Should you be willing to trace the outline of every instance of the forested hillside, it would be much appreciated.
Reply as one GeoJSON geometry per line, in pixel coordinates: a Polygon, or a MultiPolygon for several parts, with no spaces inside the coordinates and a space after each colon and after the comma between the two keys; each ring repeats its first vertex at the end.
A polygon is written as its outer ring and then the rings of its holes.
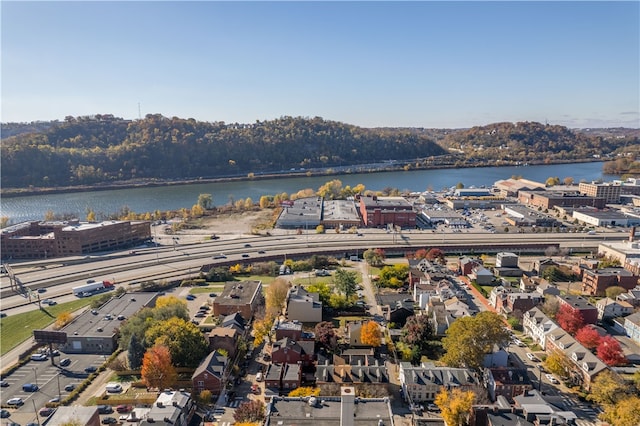
{"type": "Polygon", "coordinates": [[[515,123],[505,122],[448,133],[439,143],[447,148],[456,150],[472,161],[485,161],[489,159],[511,163],[516,162],[530,162],[535,163],[561,161],[599,157],[604,158],[620,147],[630,144],[639,144],[638,137],[634,135],[611,137],[600,135],[594,136],[581,132],[575,132],[563,126],[553,125],[546,125],[535,122],[523,122],[515,123]]]}
{"type": "Polygon", "coordinates": [[[25,133],[2,140],[2,184],[4,188],[36,186],[51,187],[75,185],[86,185],[138,179],[181,179],[238,176],[298,168],[331,167],[376,162],[392,159],[405,159],[436,156],[447,152],[425,136],[399,129],[365,129],[316,117],[312,119],[287,117],[249,124],[226,124],[222,122],[200,122],[193,119],[169,118],[157,115],[148,115],[142,120],[128,121],[108,115],[77,118],[67,117],[64,122],[38,133],[25,133]]]}

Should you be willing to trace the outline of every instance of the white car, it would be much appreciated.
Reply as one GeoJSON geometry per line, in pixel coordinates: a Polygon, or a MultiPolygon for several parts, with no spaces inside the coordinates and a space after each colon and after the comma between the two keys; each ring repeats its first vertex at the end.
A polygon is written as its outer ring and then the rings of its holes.
{"type": "Polygon", "coordinates": [[[527,352],[526,355],[528,359],[532,361],[537,362],[539,361],[537,357],[533,354],[529,352],[527,352]]]}
{"type": "Polygon", "coordinates": [[[513,338],[512,340],[513,344],[514,344],[519,347],[523,347],[526,345],[523,342],[516,338],[513,338]]]}
{"type": "Polygon", "coordinates": [[[550,383],[554,384],[558,384],[560,382],[551,374],[545,374],[545,376],[550,383]]]}
{"type": "Polygon", "coordinates": [[[23,398],[15,397],[8,400],[7,401],[7,405],[14,406],[20,406],[24,404],[23,398]]]}

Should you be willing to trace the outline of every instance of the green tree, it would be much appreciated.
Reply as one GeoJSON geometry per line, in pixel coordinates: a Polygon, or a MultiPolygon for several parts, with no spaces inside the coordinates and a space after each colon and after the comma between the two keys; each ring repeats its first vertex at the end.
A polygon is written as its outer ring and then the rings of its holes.
{"type": "Polygon", "coordinates": [[[442,359],[445,364],[454,367],[464,367],[476,369],[480,369],[485,355],[492,352],[495,344],[504,345],[510,340],[510,332],[505,329],[503,319],[498,315],[489,311],[483,311],[472,317],[462,317],[455,320],[447,330],[442,342],[446,352],[442,359]]]}
{"type": "Polygon", "coordinates": [[[133,334],[131,338],[128,348],[127,354],[129,366],[130,369],[135,370],[139,369],[142,365],[143,358],[145,353],[145,346],[144,342],[139,339],[137,335],[133,334]]]}
{"type": "Polygon", "coordinates": [[[197,204],[201,207],[206,210],[210,209],[213,205],[213,201],[212,194],[200,194],[198,197],[197,204]]]}
{"type": "Polygon", "coordinates": [[[349,299],[352,296],[356,293],[357,281],[357,276],[356,272],[352,271],[348,271],[339,267],[335,272],[333,276],[333,280],[335,288],[349,299]]]}
{"type": "Polygon", "coordinates": [[[155,344],[161,344],[167,346],[171,352],[172,359],[176,360],[176,365],[183,367],[196,367],[208,352],[208,343],[200,330],[196,325],[181,318],[169,318],[150,327],[145,334],[145,340],[150,343],[155,344]]]}
{"type": "Polygon", "coordinates": [[[384,250],[380,249],[367,249],[363,254],[363,259],[370,265],[375,266],[379,266],[383,265],[386,257],[384,250]]]}
{"type": "Polygon", "coordinates": [[[306,290],[311,293],[319,293],[319,300],[325,305],[329,303],[329,299],[332,292],[331,287],[327,283],[323,282],[317,282],[306,287],[306,290]]]}
{"type": "Polygon", "coordinates": [[[618,286],[613,286],[606,288],[605,293],[608,298],[615,299],[621,294],[627,292],[625,291],[627,290],[622,287],[618,286]]]}

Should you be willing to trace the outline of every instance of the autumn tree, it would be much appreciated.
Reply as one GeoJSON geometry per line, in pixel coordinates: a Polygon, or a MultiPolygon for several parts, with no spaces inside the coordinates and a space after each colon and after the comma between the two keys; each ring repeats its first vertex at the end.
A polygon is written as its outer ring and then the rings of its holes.
{"type": "Polygon", "coordinates": [[[504,322],[498,314],[488,311],[483,311],[472,317],[463,317],[456,319],[446,331],[446,337],[442,338],[443,347],[446,352],[441,360],[447,365],[455,367],[464,367],[476,369],[480,369],[485,355],[492,352],[495,345],[504,345],[510,340],[510,333],[504,326],[504,322]]]}
{"type": "Polygon", "coordinates": [[[556,315],[556,320],[559,326],[572,335],[574,335],[578,330],[584,326],[584,320],[582,315],[579,310],[574,310],[569,306],[565,304],[561,304],[556,315]]]}
{"type": "Polygon", "coordinates": [[[384,250],[380,249],[367,249],[363,254],[363,259],[370,265],[375,266],[379,266],[383,265],[386,257],[384,250]]]}
{"type": "Polygon", "coordinates": [[[382,268],[379,275],[379,285],[382,287],[398,288],[403,286],[407,281],[409,274],[409,266],[406,264],[396,264],[392,265],[389,265],[382,268]]]}
{"type": "Polygon", "coordinates": [[[555,295],[546,295],[545,300],[541,307],[542,312],[550,318],[555,320],[559,307],[559,301],[555,295]]]}
{"type": "Polygon", "coordinates": [[[339,179],[335,179],[326,183],[319,188],[317,192],[317,195],[329,200],[337,199],[340,198],[342,191],[342,183],[339,179]]]}
{"type": "Polygon", "coordinates": [[[353,271],[349,271],[341,268],[337,268],[333,276],[334,285],[337,290],[348,298],[356,293],[357,279],[357,273],[353,271]]]}
{"type": "Polygon", "coordinates": [[[597,330],[589,325],[581,328],[576,332],[575,339],[588,349],[591,350],[595,349],[600,344],[601,338],[597,330]]]}
{"type": "Polygon", "coordinates": [[[320,388],[318,387],[313,388],[311,387],[299,387],[289,392],[288,396],[291,397],[302,397],[315,396],[319,396],[320,392],[320,388]]]}
{"type": "Polygon", "coordinates": [[[434,402],[441,410],[441,414],[447,425],[454,426],[461,426],[467,424],[475,398],[473,391],[463,391],[457,388],[450,391],[443,388],[436,396],[434,402]]]}
{"type": "Polygon", "coordinates": [[[606,297],[610,298],[615,300],[619,295],[628,291],[624,288],[620,286],[612,286],[605,289],[605,293],[606,297]]]}
{"type": "Polygon", "coordinates": [[[628,395],[614,404],[603,407],[604,411],[599,416],[600,419],[616,426],[636,426],[640,424],[640,397],[636,395],[628,395]]]}
{"type": "Polygon", "coordinates": [[[310,293],[318,293],[320,301],[324,304],[328,304],[332,291],[331,287],[325,282],[317,282],[306,287],[306,290],[310,293]]]}
{"type": "Polygon", "coordinates": [[[563,352],[558,350],[554,350],[547,356],[544,362],[545,367],[552,373],[562,378],[568,377],[573,367],[573,364],[569,358],[563,352]]]}
{"type": "Polygon", "coordinates": [[[378,324],[374,321],[369,321],[363,325],[362,324],[361,330],[360,339],[363,345],[378,347],[381,345],[382,333],[378,324]]]}
{"type": "Polygon", "coordinates": [[[257,346],[261,345],[265,340],[270,338],[269,337],[274,320],[272,316],[267,318],[259,319],[254,321],[253,325],[253,329],[254,345],[257,346]]]}
{"type": "Polygon", "coordinates": [[[177,380],[177,374],[172,362],[170,351],[168,347],[161,344],[157,344],[148,349],[144,356],[141,371],[141,378],[143,383],[148,387],[162,389],[168,388],[174,385],[177,380]]]}
{"type": "Polygon", "coordinates": [[[56,329],[60,329],[71,322],[73,319],[73,315],[69,312],[62,312],[56,317],[56,321],[54,326],[56,329]]]}
{"type": "Polygon", "coordinates": [[[321,345],[327,349],[331,351],[335,350],[337,346],[337,338],[334,327],[332,322],[324,321],[316,324],[315,329],[314,328],[316,341],[321,345]]]}
{"type": "Polygon", "coordinates": [[[401,331],[400,341],[413,348],[416,347],[419,353],[423,352],[426,348],[430,340],[432,340],[434,332],[432,324],[428,315],[423,315],[415,316],[415,315],[407,318],[406,322],[401,331]]]}
{"type": "Polygon", "coordinates": [[[609,366],[615,366],[619,365],[626,364],[627,360],[623,353],[623,352],[619,343],[614,337],[607,335],[602,338],[597,348],[597,355],[603,362],[609,366]]]}
{"type": "Polygon", "coordinates": [[[204,336],[198,327],[194,324],[181,318],[171,318],[167,320],[159,322],[149,328],[145,334],[145,340],[153,345],[160,344],[164,345],[169,348],[172,357],[180,367],[196,367],[208,352],[208,343],[204,336]]]}
{"type": "Polygon", "coordinates": [[[209,404],[211,401],[212,397],[212,393],[209,389],[204,389],[198,394],[198,398],[202,404],[209,404]]]}
{"type": "Polygon", "coordinates": [[[265,294],[265,301],[267,312],[267,316],[275,317],[281,313],[285,305],[289,289],[289,284],[284,278],[276,278],[267,288],[265,294]]]}
{"type": "Polygon", "coordinates": [[[175,307],[178,309],[184,308],[185,310],[189,308],[185,300],[182,300],[174,296],[170,295],[165,295],[157,298],[155,304],[155,308],[160,309],[167,307],[175,307]]]}
{"type": "Polygon", "coordinates": [[[233,415],[234,419],[236,423],[245,422],[261,422],[265,417],[265,408],[264,404],[260,401],[256,400],[251,400],[249,401],[243,402],[238,406],[233,415]]]}
{"type": "Polygon", "coordinates": [[[445,255],[443,251],[441,249],[437,248],[432,248],[427,252],[426,257],[426,259],[429,260],[433,261],[437,261],[440,263],[444,263],[445,261],[445,255]]]}

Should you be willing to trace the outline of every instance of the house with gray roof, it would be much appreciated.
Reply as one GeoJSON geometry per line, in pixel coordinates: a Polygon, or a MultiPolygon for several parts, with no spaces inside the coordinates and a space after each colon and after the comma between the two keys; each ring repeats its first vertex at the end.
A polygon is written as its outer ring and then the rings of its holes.
{"type": "Polygon", "coordinates": [[[457,388],[463,390],[468,390],[480,383],[478,378],[470,369],[446,367],[437,367],[431,363],[423,363],[419,366],[414,366],[410,363],[401,361],[399,373],[400,382],[405,396],[413,403],[428,402],[433,402],[437,394],[443,389],[450,389],[457,388]]]}

